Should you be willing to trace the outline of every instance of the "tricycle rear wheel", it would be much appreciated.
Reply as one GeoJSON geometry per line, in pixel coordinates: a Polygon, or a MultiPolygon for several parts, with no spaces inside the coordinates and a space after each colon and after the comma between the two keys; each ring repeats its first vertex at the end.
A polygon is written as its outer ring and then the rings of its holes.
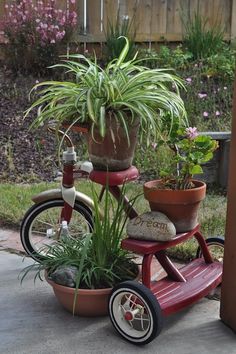
{"type": "MultiPolygon", "coordinates": [[[[218,261],[222,263],[223,263],[224,249],[224,238],[222,237],[210,237],[205,240],[208,248],[211,254],[214,261],[218,261]]],[[[198,247],[196,255],[196,258],[200,258],[203,257],[202,251],[200,247],[198,247]]]]}

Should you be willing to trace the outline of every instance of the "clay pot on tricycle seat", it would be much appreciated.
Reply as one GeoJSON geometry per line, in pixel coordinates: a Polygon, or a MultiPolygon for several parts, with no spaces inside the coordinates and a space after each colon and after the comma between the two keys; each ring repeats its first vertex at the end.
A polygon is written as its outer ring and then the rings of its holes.
{"type": "Polygon", "coordinates": [[[200,203],[205,197],[206,191],[206,185],[204,182],[195,180],[192,181],[195,188],[183,190],[161,189],[158,188],[158,184],[160,184],[162,180],[155,180],[144,183],[144,196],[149,202],[150,207],[152,211],[157,211],[161,212],[167,216],[174,224],[176,228],[177,233],[190,231],[196,227],[198,223],[198,211],[200,203]]]}
{"type": "Polygon", "coordinates": [[[128,124],[129,141],[128,142],[127,134],[122,124],[119,122],[112,115],[106,117],[106,133],[103,139],[101,136],[98,128],[90,129],[86,135],[89,156],[95,170],[119,171],[128,169],[132,164],[135,149],[138,135],[139,124],[138,119],[132,123],[128,124]]]}

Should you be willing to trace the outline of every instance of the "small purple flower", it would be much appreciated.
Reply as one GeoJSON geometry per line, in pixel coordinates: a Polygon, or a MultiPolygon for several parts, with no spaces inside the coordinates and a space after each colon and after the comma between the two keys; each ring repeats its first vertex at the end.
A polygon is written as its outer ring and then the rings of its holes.
{"type": "Polygon", "coordinates": [[[198,93],[198,97],[201,99],[207,97],[207,94],[205,93],[198,93]]]}
{"type": "Polygon", "coordinates": [[[209,113],[205,111],[203,113],[203,117],[208,117],[209,115],[209,113]]]}
{"type": "Polygon", "coordinates": [[[190,84],[192,83],[192,79],[193,78],[189,77],[187,79],[186,77],[186,82],[190,84]]]}
{"type": "Polygon", "coordinates": [[[217,110],[215,113],[216,116],[220,116],[221,115],[220,111],[217,110]]]}
{"type": "Polygon", "coordinates": [[[190,128],[186,128],[186,133],[188,138],[191,140],[195,139],[198,135],[197,128],[195,127],[188,127],[190,128]]]}

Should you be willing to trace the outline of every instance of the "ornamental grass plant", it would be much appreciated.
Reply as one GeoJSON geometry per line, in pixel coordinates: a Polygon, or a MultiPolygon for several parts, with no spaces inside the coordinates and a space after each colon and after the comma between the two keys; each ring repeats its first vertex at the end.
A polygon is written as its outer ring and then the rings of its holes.
{"type": "Polygon", "coordinates": [[[190,17],[186,18],[182,17],[182,22],[184,26],[185,33],[184,34],[184,43],[188,51],[192,53],[194,61],[195,60],[206,58],[214,54],[216,54],[222,49],[223,45],[224,35],[224,31],[221,25],[215,22],[213,25],[209,26],[209,19],[204,17],[197,11],[190,17]]]}

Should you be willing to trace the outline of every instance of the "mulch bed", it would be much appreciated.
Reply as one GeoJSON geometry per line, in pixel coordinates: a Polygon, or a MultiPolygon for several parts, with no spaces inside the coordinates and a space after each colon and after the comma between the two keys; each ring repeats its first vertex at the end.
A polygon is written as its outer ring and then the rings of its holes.
{"type": "Polygon", "coordinates": [[[37,182],[40,180],[48,181],[53,180],[59,168],[57,161],[57,144],[55,136],[49,133],[44,127],[36,130],[29,130],[30,124],[35,116],[36,112],[32,113],[29,117],[23,119],[24,111],[30,106],[29,93],[38,78],[29,76],[25,77],[20,75],[16,76],[2,67],[0,75],[0,182],[14,182],[18,183],[27,182],[37,182]]]}

